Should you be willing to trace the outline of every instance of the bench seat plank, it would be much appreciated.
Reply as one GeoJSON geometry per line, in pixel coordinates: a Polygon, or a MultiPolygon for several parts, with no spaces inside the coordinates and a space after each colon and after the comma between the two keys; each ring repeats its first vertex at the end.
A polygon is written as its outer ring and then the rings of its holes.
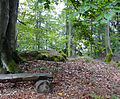
{"type": "Polygon", "coordinates": [[[0,83],[13,82],[26,81],[30,81],[31,80],[35,81],[40,80],[49,79],[53,78],[52,75],[53,74],[45,73],[21,73],[17,74],[0,74],[0,83]]]}

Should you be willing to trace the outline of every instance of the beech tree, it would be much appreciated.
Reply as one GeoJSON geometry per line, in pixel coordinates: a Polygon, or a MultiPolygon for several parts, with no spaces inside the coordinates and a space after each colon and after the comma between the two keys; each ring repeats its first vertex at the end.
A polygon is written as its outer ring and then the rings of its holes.
{"type": "Polygon", "coordinates": [[[19,72],[19,70],[15,62],[14,52],[15,53],[16,51],[16,47],[15,36],[16,30],[14,29],[16,29],[17,13],[18,8],[19,0],[0,0],[0,71],[6,70],[13,73],[18,72],[19,72]]]}

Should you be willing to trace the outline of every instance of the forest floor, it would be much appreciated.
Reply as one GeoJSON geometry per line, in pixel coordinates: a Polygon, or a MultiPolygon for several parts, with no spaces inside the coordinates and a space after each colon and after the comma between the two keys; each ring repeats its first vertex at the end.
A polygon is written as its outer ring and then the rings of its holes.
{"type": "Polygon", "coordinates": [[[94,95],[100,96],[104,96],[104,98],[98,98],[101,99],[111,99],[110,97],[113,95],[120,98],[120,67],[118,68],[116,68],[114,64],[107,64],[103,62],[98,60],[94,60],[89,58],[81,57],[82,58],[74,59],[68,59],[68,61],[66,62],[57,62],[51,61],[37,60],[33,60],[29,61],[26,63],[19,64],[19,66],[25,74],[26,73],[50,73],[52,70],[53,74],[53,82],[52,80],[53,89],[52,93],[37,93],[36,89],[35,89],[32,81],[15,83],[17,84],[15,87],[14,83],[0,83],[0,99],[93,99],[94,95]],[[91,93],[91,97],[90,95],[91,93]]]}

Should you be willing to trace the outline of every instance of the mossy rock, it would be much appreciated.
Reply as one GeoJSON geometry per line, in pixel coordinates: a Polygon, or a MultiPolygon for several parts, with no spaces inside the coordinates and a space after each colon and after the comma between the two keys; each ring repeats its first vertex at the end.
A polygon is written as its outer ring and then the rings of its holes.
{"type": "Polygon", "coordinates": [[[25,57],[25,58],[29,56],[29,53],[25,51],[23,52],[19,52],[19,54],[21,57],[25,57]]]}
{"type": "Polygon", "coordinates": [[[30,54],[29,55],[33,57],[35,57],[40,53],[37,51],[32,51],[28,53],[30,54]]]}
{"type": "Polygon", "coordinates": [[[43,59],[41,54],[39,54],[36,56],[36,60],[42,60],[43,59]]]}
{"type": "Polygon", "coordinates": [[[61,50],[58,52],[66,59],[67,59],[67,55],[61,50]]]}
{"type": "Polygon", "coordinates": [[[43,50],[45,51],[39,51],[39,53],[36,58],[38,60],[42,60],[55,61],[64,61],[62,62],[66,61],[67,56],[63,53],[65,52],[61,52],[53,50],[45,50],[47,51],[43,50]]]}
{"type": "Polygon", "coordinates": [[[36,57],[37,60],[48,60],[49,59],[49,55],[46,51],[46,53],[39,53],[36,57]]]}
{"type": "Polygon", "coordinates": [[[105,58],[105,62],[110,62],[112,59],[113,53],[111,49],[110,48],[105,58]]]}
{"type": "Polygon", "coordinates": [[[67,56],[63,51],[49,50],[40,50],[38,51],[25,52],[21,52],[20,55],[25,58],[28,59],[33,59],[34,61],[34,59],[38,60],[42,60],[55,61],[64,61],[62,62],[66,61],[67,57],[67,56]]]}

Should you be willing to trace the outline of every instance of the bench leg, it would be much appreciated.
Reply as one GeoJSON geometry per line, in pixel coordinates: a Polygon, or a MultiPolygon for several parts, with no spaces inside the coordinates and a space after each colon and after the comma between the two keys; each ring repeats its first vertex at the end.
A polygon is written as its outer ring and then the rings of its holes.
{"type": "Polygon", "coordinates": [[[53,90],[50,89],[52,88],[50,82],[47,80],[40,80],[35,83],[35,87],[38,93],[49,93],[53,90]]]}

